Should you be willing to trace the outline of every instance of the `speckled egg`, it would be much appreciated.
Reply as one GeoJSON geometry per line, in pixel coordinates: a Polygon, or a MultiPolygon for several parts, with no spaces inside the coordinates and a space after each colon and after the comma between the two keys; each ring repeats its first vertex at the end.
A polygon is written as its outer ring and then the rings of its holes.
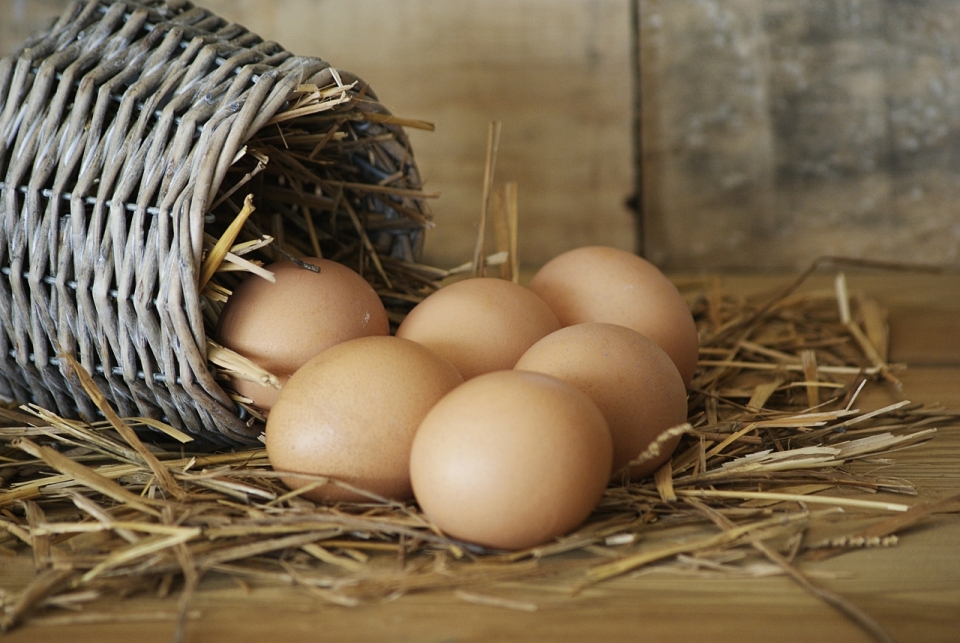
{"type": "MultiPolygon", "coordinates": [[[[291,261],[282,261],[265,267],[277,277],[275,284],[257,276],[250,275],[236,288],[224,306],[219,319],[216,337],[226,347],[248,358],[284,382],[313,356],[338,343],[359,337],[389,334],[390,330],[385,308],[371,285],[356,272],[339,263],[325,259],[307,258],[302,261],[318,267],[319,273],[308,270],[291,261]]],[[[238,393],[253,400],[255,406],[268,411],[277,399],[278,390],[256,383],[237,379],[231,384],[238,393]]]]}
{"type": "MultiPolygon", "coordinates": [[[[281,392],[268,417],[266,428],[266,449],[271,464],[277,471],[329,476],[355,487],[390,499],[403,500],[412,495],[409,474],[410,448],[417,427],[434,404],[463,380],[450,363],[415,342],[389,336],[371,336],[340,343],[312,358],[291,377],[281,392]]],[[[339,486],[328,484],[305,492],[303,497],[324,501],[362,501],[369,497],[339,486]]],[[[292,489],[299,489],[309,482],[294,475],[281,478],[292,489]]]]}

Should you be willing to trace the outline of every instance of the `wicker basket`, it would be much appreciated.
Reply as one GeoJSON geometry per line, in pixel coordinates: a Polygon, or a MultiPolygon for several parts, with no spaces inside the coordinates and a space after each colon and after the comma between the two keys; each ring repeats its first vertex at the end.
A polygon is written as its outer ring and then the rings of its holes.
{"type": "Polygon", "coordinates": [[[70,355],[88,371],[122,416],[159,419],[214,444],[250,444],[261,432],[227,394],[207,358],[207,339],[217,306],[200,291],[198,274],[207,246],[233,221],[246,194],[253,194],[257,212],[243,229],[248,240],[265,231],[276,238],[267,251],[306,254],[317,246],[376,281],[387,266],[416,261],[428,215],[408,140],[364,82],[316,58],[296,57],[284,49],[185,1],[76,1],[54,25],[0,63],[0,351],[0,397],[32,403],[67,417],[97,418],[98,411],[61,355],[70,355]],[[330,88],[331,105],[298,117],[293,110],[306,85],[330,88]]]}

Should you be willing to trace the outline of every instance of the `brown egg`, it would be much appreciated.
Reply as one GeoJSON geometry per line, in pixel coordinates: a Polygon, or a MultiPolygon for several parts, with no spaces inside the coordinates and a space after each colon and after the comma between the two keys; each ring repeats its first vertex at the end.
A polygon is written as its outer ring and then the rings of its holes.
{"type": "Polygon", "coordinates": [[[423,344],[447,359],[468,379],[484,373],[512,368],[518,358],[534,343],[546,335],[560,328],[560,323],[547,304],[525,287],[498,278],[473,278],[453,283],[430,295],[413,309],[398,328],[396,335],[423,344]]]}
{"type": "Polygon", "coordinates": [[[611,439],[605,420],[593,402],[579,390],[555,378],[543,374],[521,371],[499,371],[476,377],[459,386],[437,403],[424,419],[414,439],[410,464],[412,485],[419,504],[426,515],[451,537],[493,548],[512,550],[540,545],[577,527],[592,512],[602,495],[609,477],[612,450],[611,439]]]}
{"type": "MultiPolygon", "coordinates": [[[[219,319],[216,337],[224,346],[248,358],[284,382],[299,368],[315,355],[337,343],[364,336],[390,334],[389,323],[383,304],[370,284],[357,273],[344,265],[325,259],[305,258],[304,262],[320,267],[320,272],[312,272],[290,261],[282,261],[265,267],[276,275],[276,284],[254,275],[247,277],[234,291],[224,306],[219,319]]],[[[255,406],[268,411],[278,397],[277,389],[238,379],[232,383],[238,393],[253,400],[255,406]]]]}
{"type": "MultiPolygon", "coordinates": [[[[409,475],[410,448],[416,430],[424,416],[441,397],[463,381],[452,364],[415,342],[388,336],[371,336],[341,343],[315,356],[289,379],[268,417],[266,428],[266,450],[274,470],[328,476],[384,497],[400,500],[412,497],[409,475]]],[[[304,493],[304,497],[316,500],[366,500],[366,496],[329,484],[304,493]]],[[[281,478],[292,490],[302,487],[307,481],[291,476],[281,478]]]]}
{"type": "MultiPolygon", "coordinates": [[[[567,327],[548,335],[535,344],[520,358],[515,368],[548,374],[574,386],[588,395],[597,405],[606,418],[613,440],[613,459],[612,470],[616,479],[629,462],[637,457],[664,431],[685,422],[687,414],[686,389],[677,368],[667,354],[651,340],[631,329],[618,325],[602,323],[586,323],[567,327]]],[[[652,473],[669,459],[679,440],[678,436],[661,445],[659,457],[630,468],[629,477],[636,480],[652,473]]]]}
{"type": "Polygon", "coordinates": [[[699,345],[697,331],[690,309],[673,283],[653,264],[636,255],[612,247],[590,246],[575,249],[557,256],[542,267],[531,280],[529,288],[547,302],[564,327],[587,322],[608,322],[632,328],[656,342],[674,361],[687,387],[691,383],[697,364],[699,345]]]}

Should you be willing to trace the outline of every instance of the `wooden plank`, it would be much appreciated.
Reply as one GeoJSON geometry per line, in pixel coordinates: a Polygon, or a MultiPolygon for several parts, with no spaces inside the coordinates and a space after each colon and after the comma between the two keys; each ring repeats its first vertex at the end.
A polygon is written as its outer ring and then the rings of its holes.
{"type": "MultiPolygon", "coordinates": [[[[352,641],[413,640],[528,641],[534,631],[538,641],[634,641],[639,636],[669,643],[694,640],[710,640],[863,643],[873,640],[846,620],[782,578],[710,580],[656,573],[614,580],[573,597],[549,583],[529,583],[483,590],[496,596],[535,604],[538,610],[529,612],[466,603],[451,592],[406,595],[395,601],[353,608],[330,605],[297,590],[278,588],[254,589],[251,593],[222,583],[209,585],[190,602],[198,617],[187,623],[187,641],[244,641],[283,640],[292,643],[321,640],[352,641]]],[[[950,555],[960,534],[960,521],[954,516],[943,516],[904,536],[898,549],[868,550],[848,554],[815,566],[839,577],[817,581],[845,595],[880,620],[901,643],[953,643],[960,620],[956,596],[960,559],[950,555]]],[[[174,625],[168,620],[133,623],[28,626],[5,636],[12,643],[55,643],[66,640],[86,640],[107,643],[127,641],[135,632],[138,642],[169,642],[174,625]]],[[[124,605],[125,614],[171,613],[177,601],[132,597],[124,605]]],[[[102,612],[117,611],[117,606],[101,603],[95,607],[102,612]]]]}
{"type": "MultiPolygon", "coordinates": [[[[526,263],[538,266],[563,251],[580,245],[601,244],[633,249],[634,217],[624,204],[632,190],[631,75],[629,4],[622,0],[558,0],[547,3],[530,0],[467,0],[445,3],[422,0],[383,0],[371,3],[348,0],[251,2],[236,0],[207,0],[197,3],[298,54],[317,56],[368,81],[385,104],[400,116],[435,122],[436,133],[410,131],[416,157],[429,190],[441,191],[442,197],[431,204],[438,226],[427,235],[426,261],[445,268],[470,260],[480,213],[487,126],[493,119],[503,121],[503,135],[497,169],[498,182],[517,181],[520,218],[519,256],[526,263]]],[[[0,55],[10,51],[37,26],[40,14],[56,15],[69,0],[0,0],[0,55]]]]}
{"type": "Polygon", "coordinates": [[[59,16],[68,3],[64,0],[0,0],[0,16],[4,16],[0,23],[0,56],[4,56],[20,48],[25,40],[34,33],[42,28],[50,21],[59,16]]]}
{"type": "Polygon", "coordinates": [[[908,363],[914,365],[960,365],[960,307],[914,307],[892,308],[890,316],[891,345],[897,348],[891,355],[891,361],[908,363]]]}
{"type": "Polygon", "coordinates": [[[934,262],[955,262],[960,254],[960,233],[953,208],[960,194],[957,138],[960,134],[960,87],[955,80],[960,30],[960,4],[946,0],[924,0],[908,3],[891,0],[739,0],[687,3],[647,0],[643,4],[643,85],[648,113],[644,122],[648,194],[646,217],[648,254],[659,264],[676,267],[801,267],[815,257],[826,254],[934,262]]]}
{"type": "Polygon", "coordinates": [[[319,56],[366,79],[386,105],[399,115],[436,123],[434,133],[409,132],[428,188],[442,193],[432,204],[438,227],[427,235],[426,261],[448,268],[471,259],[481,205],[488,121],[501,120],[503,124],[496,182],[517,181],[520,214],[519,255],[524,264],[540,265],[560,252],[584,244],[602,244],[633,249],[635,220],[624,204],[632,189],[631,93],[629,4],[621,0],[559,0],[547,3],[528,0],[470,0],[442,3],[419,0],[384,0],[375,4],[338,0],[319,2],[281,0],[271,3],[247,3],[234,0],[211,0],[203,4],[300,54],[319,56]]]}
{"type": "MultiPolygon", "coordinates": [[[[640,0],[645,187],[644,192],[646,254],[669,268],[798,268],[821,253],[954,263],[960,255],[960,230],[953,210],[960,197],[960,91],[955,62],[960,56],[960,4],[947,0],[835,0],[712,0],[701,2],[640,0]]],[[[633,248],[635,221],[623,204],[632,191],[630,3],[626,0],[484,1],[437,3],[424,0],[385,0],[376,2],[281,0],[271,3],[211,0],[202,4],[299,54],[318,55],[365,78],[396,113],[437,123],[436,133],[410,133],[428,188],[443,193],[434,206],[438,227],[428,235],[426,261],[442,266],[458,265],[470,258],[480,207],[487,122],[498,118],[504,125],[498,177],[519,183],[520,256],[527,265],[539,265],[566,248],[595,243],[633,248]]],[[[46,17],[57,15],[68,0],[0,0],[0,54],[12,50],[46,17]]]]}
{"type": "Polygon", "coordinates": [[[734,0],[722,3],[675,3],[656,0],[642,4],[641,22],[643,90],[644,130],[648,145],[644,151],[646,255],[656,263],[676,267],[701,266],[723,254],[731,258],[757,235],[775,230],[773,194],[774,148],[771,117],[762,83],[765,74],[766,44],[760,4],[751,0],[734,0]]]}

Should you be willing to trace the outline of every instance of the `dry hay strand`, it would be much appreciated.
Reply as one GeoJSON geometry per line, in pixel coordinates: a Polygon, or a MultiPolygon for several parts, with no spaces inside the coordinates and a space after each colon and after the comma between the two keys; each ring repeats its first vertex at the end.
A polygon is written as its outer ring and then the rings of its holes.
{"type": "MultiPolygon", "coordinates": [[[[883,311],[861,294],[850,294],[839,276],[833,291],[796,294],[794,288],[766,301],[738,299],[708,284],[690,297],[703,342],[702,359],[692,386],[688,423],[671,431],[683,437],[673,457],[653,478],[636,483],[612,484],[592,516],[578,530],[551,543],[518,552],[491,551],[446,537],[412,504],[372,496],[364,503],[315,504],[284,488],[261,448],[221,453],[192,452],[188,436],[150,420],[117,417],[91,384],[90,393],[108,419],[102,423],[67,420],[35,407],[3,410],[7,426],[0,434],[0,553],[32,555],[37,574],[26,587],[3,587],[0,596],[0,629],[9,630],[24,622],[102,622],[112,617],[92,604],[103,597],[151,594],[164,596],[180,588],[179,612],[141,614],[138,619],[190,619],[189,598],[207,575],[226,575],[241,585],[288,584],[330,603],[347,607],[418,591],[448,589],[464,601],[524,611],[535,611],[537,603],[497,595],[506,582],[522,582],[569,592],[622,575],[672,568],[702,575],[787,575],[858,622],[881,641],[884,633],[852,605],[819,589],[791,563],[802,558],[815,560],[865,546],[895,547],[897,533],[934,513],[960,510],[960,498],[915,505],[863,497],[865,493],[917,494],[910,481],[877,476],[861,465],[931,439],[939,427],[957,424],[960,412],[906,402],[860,411],[856,403],[864,386],[891,385],[902,367],[884,362],[885,347],[866,349],[868,317],[883,311]],[[806,530],[817,523],[842,527],[849,517],[874,519],[873,526],[811,541],[806,530]],[[148,423],[158,440],[143,442],[133,429],[148,423]],[[677,541],[674,530],[696,528],[696,536],[677,541]]],[[[343,482],[307,475],[310,487],[343,482]]],[[[427,280],[449,273],[423,267],[427,280]]]]}
{"type": "MultiPolygon", "coordinates": [[[[422,283],[412,284],[392,273],[383,260],[388,257],[413,263],[419,251],[416,231],[434,226],[424,202],[439,195],[408,186],[405,168],[412,158],[386,155],[381,145],[390,135],[372,136],[360,131],[373,123],[391,127],[416,124],[431,130],[428,123],[362,111],[345,112],[334,109],[349,99],[347,93],[354,85],[343,85],[335,75],[336,84],[323,88],[304,85],[297,89],[300,96],[249,141],[230,171],[230,177],[211,211],[211,235],[228,248],[239,234],[247,243],[269,239],[270,245],[257,248],[252,263],[307,256],[325,257],[347,264],[379,287],[405,294],[425,295],[422,283]],[[256,207],[238,222],[249,202],[242,209],[234,199],[248,189],[257,196],[256,207]],[[363,182],[349,173],[356,163],[364,163],[364,169],[382,178],[378,183],[363,182]],[[228,228],[218,233],[221,222],[229,222],[240,230],[228,228]],[[338,162],[346,156],[357,159],[354,164],[338,162]]],[[[239,269],[222,261],[236,256],[216,254],[211,246],[208,256],[213,258],[213,271],[230,272],[239,269]]],[[[351,100],[363,103],[363,96],[351,100]]]]}
{"type": "MultiPolygon", "coordinates": [[[[265,265],[286,258],[311,271],[317,268],[300,260],[305,257],[321,257],[343,263],[365,277],[379,294],[395,324],[417,303],[440,287],[448,272],[417,264],[424,230],[434,227],[427,201],[440,195],[418,188],[419,176],[411,176],[412,154],[392,140],[391,128],[408,127],[433,130],[431,123],[364,110],[364,89],[351,96],[358,83],[344,84],[336,71],[330,86],[300,85],[289,104],[250,139],[234,161],[206,218],[204,253],[199,279],[206,336],[214,338],[220,311],[239,281],[251,274],[271,281],[275,279],[265,265]],[[360,176],[361,170],[380,179],[374,183],[360,176]],[[338,108],[350,103],[361,106],[348,112],[338,108]]],[[[211,370],[221,382],[240,378],[278,387],[275,376],[208,339],[207,356],[211,370]]],[[[253,421],[261,419],[246,399],[233,398],[253,421]]]]}
{"type": "Polygon", "coordinates": [[[234,161],[207,216],[199,280],[209,368],[236,404],[241,418],[251,425],[264,419],[251,401],[232,392],[232,380],[247,380],[279,389],[278,377],[213,340],[222,308],[242,278],[253,276],[274,282],[274,275],[264,266],[280,260],[292,260],[306,270],[319,271],[302,258],[321,257],[345,264],[367,279],[378,293],[393,324],[397,325],[411,308],[437,289],[450,272],[418,264],[423,231],[434,226],[426,201],[439,195],[421,190],[415,170],[411,176],[412,154],[393,140],[390,128],[409,127],[432,130],[431,123],[364,110],[364,89],[352,98],[349,93],[358,83],[344,84],[336,70],[332,72],[333,83],[326,87],[305,84],[298,87],[291,102],[250,139],[234,161]],[[358,175],[362,171],[381,179],[373,183],[358,175]],[[337,108],[353,103],[361,106],[349,112],[337,108]]]}

